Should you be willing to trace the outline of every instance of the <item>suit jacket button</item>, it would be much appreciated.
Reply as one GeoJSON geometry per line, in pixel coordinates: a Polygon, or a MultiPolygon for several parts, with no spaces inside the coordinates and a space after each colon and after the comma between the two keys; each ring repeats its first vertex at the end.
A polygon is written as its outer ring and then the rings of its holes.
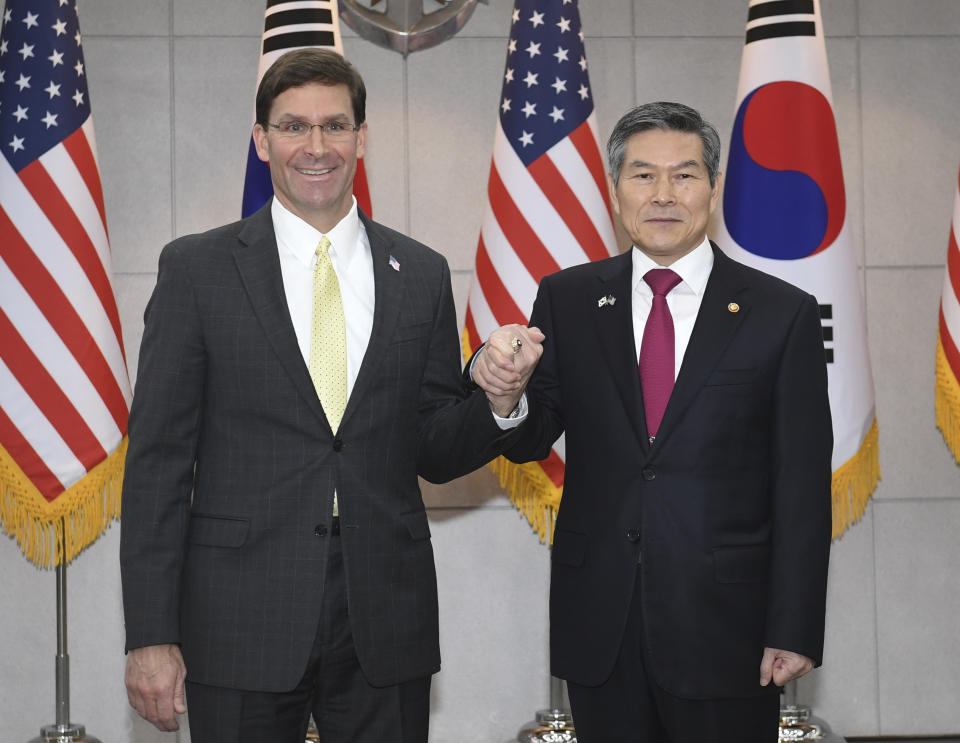
{"type": "Polygon", "coordinates": [[[626,535],[628,540],[635,543],[639,541],[641,536],[640,531],[634,528],[632,528],[627,531],[626,535]]]}
{"type": "Polygon", "coordinates": [[[642,470],[642,476],[645,481],[652,481],[656,479],[656,472],[654,468],[650,467],[647,467],[642,470]]]}
{"type": "Polygon", "coordinates": [[[333,440],[332,448],[336,452],[341,451],[344,445],[343,440],[338,437],[333,440]]]}
{"type": "Polygon", "coordinates": [[[318,537],[322,537],[326,535],[327,529],[325,525],[316,525],[314,531],[314,535],[318,537]]]}

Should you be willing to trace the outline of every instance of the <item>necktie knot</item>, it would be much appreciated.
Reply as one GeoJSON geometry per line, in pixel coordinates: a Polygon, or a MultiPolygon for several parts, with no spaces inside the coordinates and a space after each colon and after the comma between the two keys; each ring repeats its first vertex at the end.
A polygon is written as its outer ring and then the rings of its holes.
{"type": "Polygon", "coordinates": [[[329,254],[329,249],[331,245],[331,241],[329,239],[326,235],[322,235],[319,241],[315,254],[318,258],[329,254]]]}
{"type": "Polygon", "coordinates": [[[643,278],[650,288],[655,296],[665,296],[682,281],[681,277],[672,270],[663,268],[659,268],[650,270],[644,274],[643,278]]]}

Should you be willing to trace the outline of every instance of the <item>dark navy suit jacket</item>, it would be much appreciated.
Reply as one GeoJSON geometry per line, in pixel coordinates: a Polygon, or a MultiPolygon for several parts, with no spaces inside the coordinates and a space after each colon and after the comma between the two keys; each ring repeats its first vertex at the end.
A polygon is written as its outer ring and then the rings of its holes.
{"type": "Polygon", "coordinates": [[[608,677],[620,647],[638,569],[641,573],[644,644],[650,672],[663,689],[688,699],[759,694],[759,665],[764,646],[796,651],[821,662],[826,584],[831,528],[830,502],[832,433],[822,332],[815,298],[782,281],[732,261],[714,246],[715,261],[674,389],[653,447],[648,442],[632,324],[630,253],[559,272],[542,280],[530,322],[545,332],[544,354],[528,388],[530,414],[507,456],[516,461],[540,460],[563,430],[566,444],[565,484],[554,536],[551,589],[551,658],[553,674],[586,685],[597,685],[608,677]],[[599,298],[609,295],[618,301],[599,307],[599,298]]]}

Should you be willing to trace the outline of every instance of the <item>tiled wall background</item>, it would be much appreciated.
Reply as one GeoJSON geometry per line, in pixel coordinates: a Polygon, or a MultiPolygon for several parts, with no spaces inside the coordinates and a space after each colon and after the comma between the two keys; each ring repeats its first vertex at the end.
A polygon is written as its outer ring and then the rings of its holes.
{"type": "MultiPolygon", "coordinates": [[[[880,426],[883,480],[864,518],[834,546],[825,666],[799,684],[798,696],[845,736],[960,733],[960,591],[960,473],[933,424],[933,367],[937,313],[960,148],[960,0],[822,0],[851,222],[864,278],[880,426]]],[[[153,285],[160,247],[172,237],[231,221],[238,216],[264,5],[263,0],[80,0],[80,16],[114,258],[115,280],[131,374],[135,377],[143,309],[153,285]]],[[[370,95],[368,167],[375,217],[443,251],[450,261],[462,321],[483,205],[512,1],[489,0],[455,39],[406,59],[358,39],[345,29],[345,52],[366,77],[370,95]]],[[[426,487],[440,580],[443,669],[433,682],[432,742],[505,742],[549,700],[546,659],[548,554],[506,500],[490,472],[482,471],[446,487],[426,487]]],[[[665,98],[692,103],[716,123],[728,142],[748,0],[580,0],[601,136],[632,103],[665,98]]],[[[123,686],[123,637],[117,555],[119,530],[115,526],[69,568],[72,717],[105,742],[189,740],[188,733],[160,735],[127,708],[123,686]]],[[[31,568],[10,539],[0,540],[0,738],[26,741],[54,719],[55,575],[31,568]]]]}

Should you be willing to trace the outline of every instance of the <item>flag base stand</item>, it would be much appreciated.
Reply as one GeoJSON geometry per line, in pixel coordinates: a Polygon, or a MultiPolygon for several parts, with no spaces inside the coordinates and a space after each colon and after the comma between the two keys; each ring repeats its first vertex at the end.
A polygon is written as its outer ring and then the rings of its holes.
{"type": "Polygon", "coordinates": [[[825,743],[844,743],[845,739],[837,734],[832,732],[826,722],[812,715],[811,708],[805,705],[782,705],[780,711],[779,736],[779,742],[792,741],[821,741],[825,743]]]}
{"type": "Polygon", "coordinates": [[[69,724],[63,725],[55,724],[42,727],[40,736],[32,739],[28,743],[102,743],[99,739],[86,735],[84,726],[79,724],[69,724]]]}
{"type": "Polygon", "coordinates": [[[562,680],[551,676],[550,699],[550,707],[536,712],[534,721],[527,724],[522,727],[514,740],[520,743],[576,743],[577,739],[572,717],[569,707],[565,703],[565,686],[562,680]]]}
{"type": "Polygon", "coordinates": [[[821,743],[844,743],[845,739],[832,731],[827,723],[813,715],[811,706],[797,704],[797,681],[791,681],[785,685],[781,693],[781,700],[778,742],[782,743],[789,741],[821,741],[821,743]]]}
{"type": "Polygon", "coordinates": [[[56,723],[42,727],[39,737],[31,739],[30,743],[102,743],[97,738],[87,735],[83,724],[69,723],[69,656],[67,652],[67,580],[65,558],[56,565],[56,606],[57,628],[57,654],[55,659],[56,711],[56,723]]]}

